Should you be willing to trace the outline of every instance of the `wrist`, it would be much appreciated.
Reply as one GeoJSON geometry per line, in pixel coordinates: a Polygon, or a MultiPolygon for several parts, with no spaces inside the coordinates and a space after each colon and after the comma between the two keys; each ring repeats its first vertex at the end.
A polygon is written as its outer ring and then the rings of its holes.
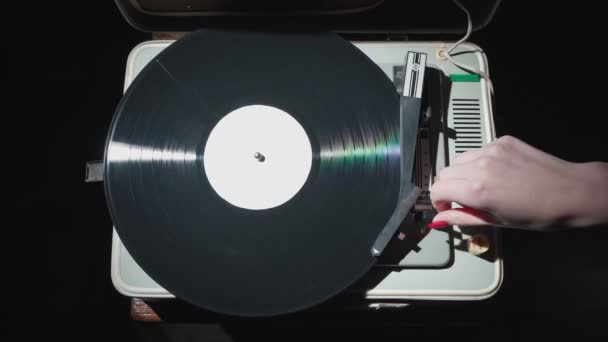
{"type": "Polygon", "coordinates": [[[571,199],[572,207],[569,223],[575,227],[582,227],[608,223],[608,163],[598,162],[573,164],[575,171],[576,177],[573,181],[573,198],[571,199]]]}

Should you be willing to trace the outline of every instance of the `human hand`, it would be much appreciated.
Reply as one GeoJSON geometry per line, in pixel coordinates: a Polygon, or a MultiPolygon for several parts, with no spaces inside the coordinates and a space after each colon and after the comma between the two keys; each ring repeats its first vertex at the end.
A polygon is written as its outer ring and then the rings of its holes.
{"type": "Polygon", "coordinates": [[[597,162],[580,164],[568,162],[545,153],[511,136],[504,136],[478,150],[466,152],[458,156],[450,166],[442,169],[431,189],[432,204],[439,213],[434,217],[433,222],[444,221],[452,225],[489,225],[524,228],[539,230],[552,230],[555,226],[574,227],[591,225],[608,222],[608,163],[597,162]],[[452,201],[465,208],[452,208],[452,201]]]}

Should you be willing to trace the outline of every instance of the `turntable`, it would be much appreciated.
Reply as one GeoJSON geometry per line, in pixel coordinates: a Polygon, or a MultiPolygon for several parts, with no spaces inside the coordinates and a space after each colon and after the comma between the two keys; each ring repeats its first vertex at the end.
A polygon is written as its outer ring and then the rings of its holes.
{"type": "MultiPolygon", "coordinates": [[[[318,36],[299,33],[292,37],[278,33],[241,32],[202,30],[176,40],[153,40],[144,42],[133,48],[127,60],[124,89],[126,94],[114,120],[106,153],[104,179],[107,197],[115,225],[119,221],[122,226],[114,229],[112,242],[111,277],[116,290],[126,296],[143,299],[181,298],[207,309],[224,313],[251,316],[275,315],[312,307],[336,296],[349,297],[357,306],[377,308],[406,306],[419,301],[468,301],[489,298],[497,292],[502,280],[502,260],[500,256],[500,236],[496,230],[485,227],[451,227],[447,229],[430,229],[426,226],[434,214],[429,197],[434,176],[459,153],[478,148],[495,138],[492,108],[491,84],[483,77],[460,68],[453,61],[469,66],[483,74],[488,73],[488,64],[482,48],[467,42],[460,44],[451,54],[452,61],[445,54],[454,42],[432,41],[382,41],[352,40],[341,45],[340,38],[331,34],[318,36]],[[257,240],[253,233],[237,234],[199,232],[214,226],[213,220],[217,217],[227,219],[216,226],[229,230],[244,224],[233,217],[246,217],[252,230],[264,229],[255,222],[293,222],[283,218],[292,214],[270,214],[274,208],[297,208],[297,201],[308,196],[321,196],[316,189],[315,195],[301,195],[316,179],[310,177],[329,177],[315,161],[323,158],[324,138],[306,140],[313,130],[322,131],[334,124],[326,120],[316,129],[314,123],[325,119],[310,119],[306,111],[324,111],[310,107],[312,93],[320,104],[331,96],[311,88],[314,83],[304,80],[296,68],[301,68],[305,57],[312,61],[316,53],[300,57],[281,51],[281,43],[290,44],[289,50],[310,46],[320,49],[336,40],[334,56],[353,48],[353,60],[346,57],[340,61],[354,66],[367,59],[371,65],[366,79],[367,66],[359,69],[361,74],[352,75],[356,67],[344,66],[337,61],[325,70],[310,68],[311,78],[317,72],[347,78],[334,81],[336,85],[351,84],[346,80],[368,80],[370,85],[383,86],[381,78],[385,77],[392,90],[369,90],[380,101],[393,102],[392,97],[401,99],[401,108],[394,112],[387,104],[388,120],[396,119],[397,129],[401,134],[400,182],[394,184],[394,194],[388,206],[366,202],[369,207],[377,206],[369,216],[380,216],[386,206],[394,214],[378,217],[379,222],[389,221],[384,227],[374,228],[377,236],[365,251],[365,260],[374,260],[367,266],[348,274],[350,251],[328,248],[336,237],[319,234],[323,230],[334,229],[343,235],[349,229],[340,226],[341,221],[335,221],[318,228],[315,236],[294,232],[289,233],[296,239],[315,241],[326,240],[317,244],[285,243],[291,250],[278,248],[287,239],[281,235],[260,232],[262,240],[275,239],[272,245],[259,242],[259,247],[251,247],[257,240]],[[173,193],[148,190],[152,187],[180,187],[179,174],[191,172],[184,169],[166,175],[162,163],[147,167],[141,156],[147,152],[151,160],[163,160],[161,150],[138,148],[137,175],[147,172],[159,178],[150,183],[144,183],[145,175],[133,182],[132,169],[125,171],[130,181],[116,180],[121,172],[116,163],[133,163],[133,142],[129,158],[117,157],[117,144],[129,139],[158,139],[159,134],[155,127],[172,126],[174,122],[191,120],[179,113],[194,112],[189,106],[195,102],[196,111],[205,110],[214,111],[222,96],[228,98],[233,111],[225,110],[213,124],[203,140],[203,150],[179,149],[180,163],[192,161],[193,169],[200,168],[213,189],[205,199],[206,203],[212,200],[225,204],[228,211],[199,218],[185,217],[173,218],[167,220],[183,227],[170,231],[171,224],[164,224],[161,228],[148,230],[144,225],[133,227],[141,215],[151,215],[146,219],[160,221],[169,216],[181,199],[173,199],[169,207],[165,204],[173,193]],[[259,62],[261,73],[265,67],[272,68],[277,75],[288,74],[296,78],[292,84],[287,76],[268,77],[270,84],[282,84],[284,91],[276,90],[272,99],[253,103],[246,99],[250,87],[260,86],[254,73],[233,64],[216,64],[217,58],[211,59],[214,71],[203,65],[196,77],[226,79],[208,94],[200,92],[206,86],[186,86],[199,80],[187,72],[193,60],[205,63],[203,56],[222,56],[227,46],[215,44],[227,38],[235,44],[244,43],[250,52],[239,57],[255,60],[263,54],[252,51],[258,48],[267,51],[278,43],[272,62],[259,62]],[[220,246],[223,239],[237,239],[241,235],[243,240],[231,245],[235,250],[222,249],[221,254],[202,253],[203,264],[193,260],[189,248],[174,245],[189,239],[184,233],[193,229],[205,239],[212,236],[220,246]],[[177,117],[158,123],[146,119],[146,111],[163,113],[158,106],[168,108],[164,113],[175,112],[177,117]],[[276,266],[260,266],[247,258],[265,260],[265,252],[275,253],[276,266]],[[125,205],[123,199],[127,194],[136,199],[138,191],[150,202],[125,205]],[[153,71],[155,67],[166,75],[167,82],[176,82],[165,90],[153,71]],[[239,152],[250,142],[255,152],[247,151],[247,161],[239,161],[239,152]],[[169,97],[171,103],[159,102],[160,98],[180,87],[189,89],[176,91],[176,97],[169,97]],[[267,105],[281,102],[287,96],[290,103],[302,103],[289,110],[281,111],[291,105],[267,105]],[[324,290],[324,284],[333,282],[345,288],[341,291],[324,290]],[[273,170],[257,175],[257,165],[275,165],[273,170]],[[280,277],[290,277],[303,286],[295,289],[280,277]],[[202,265],[214,265],[211,273],[191,269],[202,265]],[[184,269],[176,271],[175,260],[183,260],[184,269]],[[175,294],[158,283],[168,284],[180,294],[175,294]],[[158,247],[165,240],[168,248],[151,250],[158,247]],[[266,217],[259,219],[255,215],[274,215],[271,220],[266,217]],[[405,97],[415,99],[413,105],[404,101],[405,97]],[[260,142],[260,135],[268,138],[268,144],[260,142]],[[233,266],[233,258],[242,262],[241,266],[233,266]],[[334,269],[338,275],[322,277],[334,269]],[[256,273],[269,280],[256,280],[256,273]],[[187,279],[192,279],[192,284],[184,285],[187,279]],[[344,71],[333,74],[332,68],[344,71]],[[161,237],[148,235],[163,232],[161,237]],[[416,117],[411,126],[408,118],[416,117]],[[306,113],[300,117],[293,111],[306,113]],[[284,143],[275,147],[277,139],[284,143]],[[195,44],[196,50],[186,50],[195,44]],[[193,58],[185,57],[184,50],[193,58]],[[332,257],[339,253],[345,257],[332,257]],[[276,292],[276,298],[268,300],[276,292]],[[416,115],[405,113],[415,111],[416,115]]],[[[332,96],[346,108],[351,108],[361,100],[349,98],[348,93],[362,96],[368,84],[360,84],[351,88],[337,90],[332,96]]],[[[165,131],[170,138],[156,144],[166,146],[175,144],[175,130],[184,132],[198,123],[180,124],[165,131]]],[[[89,163],[87,167],[89,181],[99,176],[100,164],[89,163]]],[[[366,165],[390,182],[390,172],[381,171],[391,166],[366,165]]],[[[367,201],[363,198],[340,205],[351,211],[367,201]]],[[[367,128],[384,125],[386,121],[371,117],[369,127],[359,127],[364,136],[367,128]]],[[[385,198],[390,190],[378,190],[378,195],[370,189],[370,198],[385,198]]],[[[311,210],[318,217],[326,217],[325,212],[313,206],[311,210]]],[[[367,181],[353,180],[353,184],[360,183],[362,189],[373,186],[367,181]]],[[[354,166],[343,173],[347,178],[358,172],[354,166]]],[[[350,182],[336,176],[326,184],[350,182]]],[[[353,264],[357,267],[358,251],[352,253],[353,264]]],[[[367,243],[353,238],[350,246],[367,243]]],[[[358,115],[344,112],[344,118],[358,115]]],[[[334,144],[328,153],[337,153],[334,144]]],[[[331,185],[323,185],[327,191],[332,191],[331,185]]],[[[344,214],[349,219],[357,214],[344,214]]],[[[317,59],[315,63],[323,63],[324,59],[317,59]]],[[[226,58],[233,63],[238,59],[226,58]]],[[[349,245],[341,241],[340,246],[349,245]]]]}

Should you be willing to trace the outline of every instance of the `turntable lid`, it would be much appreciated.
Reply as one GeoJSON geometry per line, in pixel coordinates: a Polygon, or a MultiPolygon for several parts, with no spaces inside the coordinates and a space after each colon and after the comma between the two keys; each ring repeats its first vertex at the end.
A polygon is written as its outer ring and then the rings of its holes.
{"type": "MultiPolygon", "coordinates": [[[[273,0],[179,0],[175,1],[159,0],[115,0],[122,14],[131,25],[140,30],[151,32],[179,32],[190,31],[200,28],[213,27],[267,30],[327,30],[342,33],[365,34],[412,34],[416,35],[461,34],[466,30],[466,20],[464,14],[451,0],[426,0],[422,1],[392,0],[293,0],[289,1],[273,0]]],[[[471,12],[474,30],[481,29],[490,22],[501,0],[469,1],[461,1],[471,12]]]]}

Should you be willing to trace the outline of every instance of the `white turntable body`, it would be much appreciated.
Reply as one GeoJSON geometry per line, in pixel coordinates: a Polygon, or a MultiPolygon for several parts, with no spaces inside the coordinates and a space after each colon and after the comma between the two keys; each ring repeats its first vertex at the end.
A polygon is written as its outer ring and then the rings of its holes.
{"type": "MultiPolygon", "coordinates": [[[[361,290],[367,299],[367,305],[376,307],[400,305],[406,305],[416,300],[435,300],[439,301],[478,300],[490,297],[497,292],[502,282],[503,274],[499,231],[490,227],[468,228],[455,227],[452,235],[440,230],[430,230],[418,244],[418,248],[410,252],[396,265],[382,268],[380,280],[361,290]]],[[[477,148],[495,139],[495,134],[489,83],[483,78],[477,80],[465,77],[452,79],[447,116],[447,126],[456,132],[455,137],[450,137],[446,144],[441,143],[437,145],[435,169],[439,170],[458,153],[477,148]]],[[[401,67],[408,51],[424,52],[428,55],[427,66],[440,70],[446,76],[464,74],[462,70],[443,58],[440,52],[452,44],[447,42],[420,42],[395,41],[391,42],[352,42],[368,56],[393,80],[396,68],[401,67]]],[[[111,278],[116,289],[123,295],[140,298],[173,298],[174,296],[151,279],[133,259],[114,230],[112,243],[111,266],[111,278]]],[[[141,43],[133,49],[128,57],[124,89],[128,87],[139,72],[159,53],[174,41],[156,40],[141,43]]],[[[456,60],[487,73],[488,67],[485,55],[479,47],[465,42],[457,48],[453,55],[456,60]]],[[[441,132],[439,140],[446,139],[441,132]]]]}

